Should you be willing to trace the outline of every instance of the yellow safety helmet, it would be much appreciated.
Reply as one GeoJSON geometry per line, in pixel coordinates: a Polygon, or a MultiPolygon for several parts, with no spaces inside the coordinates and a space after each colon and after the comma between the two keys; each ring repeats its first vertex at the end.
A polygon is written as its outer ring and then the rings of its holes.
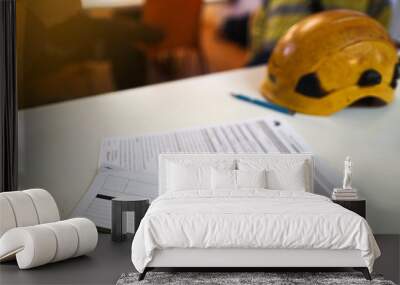
{"type": "Polygon", "coordinates": [[[370,97],[377,98],[386,103],[390,103],[394,98],[394,91],[399,73],[399,67],[396,49],[387,32],[378,22],[362,13],[349,10],[332,10],[312,15],[292,26],[288,31],[278,42],[273,51],[268,64],[266,79],[262,86],[262,94],[269,100],[294,111],[316,115],[329,115],[338,111],[361,99],[370,97]]]}

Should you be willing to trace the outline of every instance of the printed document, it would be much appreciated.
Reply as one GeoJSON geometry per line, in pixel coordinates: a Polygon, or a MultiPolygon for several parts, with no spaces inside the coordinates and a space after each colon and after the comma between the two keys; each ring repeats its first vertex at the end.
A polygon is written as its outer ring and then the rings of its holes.
{"type": "MultiPolygon", "coordinates": [[[[158,188],[158,157],[160,153],[297,153],[312,152],[306,143],[284,120],[272,118],[260,119],[229,124],[217,125],[166,132],[133,137],[117,137],[105,138],[102,143],[99,158],[99,171],[88,191],[75,210],[73,215],[87,216],[103,227],[110,228],[111,220],[111,198],[119,196],[146,197],[152,200],[157,196],[158,188]]],[[[326,175],[327,170],[316,156],[316,164],[314,189],[316,193],[329,195],[336,181],[331,181],[332,175],[326,175]]]]}

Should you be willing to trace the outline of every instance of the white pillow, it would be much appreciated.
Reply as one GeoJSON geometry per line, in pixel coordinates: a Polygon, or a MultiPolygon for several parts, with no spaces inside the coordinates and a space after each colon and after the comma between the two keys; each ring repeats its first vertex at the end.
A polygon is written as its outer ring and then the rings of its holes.
{"type": "Polygon", "coordinates": [[[267,188],[273,190],[305,191],[312,188],[310,185],[314,181],[309,181],[311,170],[309,161],[297,158],[296,157],[283,159],[278,156],[276,158],[264,159],[240,159],[238,162],[238,168],[241,170],[257,170],[266,169],[267,173],[267,188]]]}
{"type": "Polygon", "coordinates": [[[267,188],[267,181],[266,170],[237,170],[221,169],[217,169],[213,168],[211,172],[212,190],[238,190],[242,188],[267,188]]]}
{"type": "Polygon", "coordinates": [[[211,167],[201,166],[203,167],[190,166],[178,164],[171,162],[169,162],[167,166],[168,167],[167,174],[167,187],[168,191],[181,191],[197,189],[210,189],[211,185],[211,167]]]}
{"type": "Polygon", "coordinates": [[[272,170],[267,172],[268,188],[274,190],[280,190],[301,191],[306,192],[306,185],[307,185],[305,169],[305,165],[301,166],[283,171],[272,170]]]}
{"type": "Polygon", "coordinates": [[[244,188],[267,188],[267,172],[264,168],[263,170],[236,170],[237,189],[244,188]]]}
{"type": "Polygon", "coordinates": [[[212,168],[211,174],[212,188],[214,190],[224,189],[235,190],[236,188],[236,170],[226,169],[220,169],[212,168]]]}

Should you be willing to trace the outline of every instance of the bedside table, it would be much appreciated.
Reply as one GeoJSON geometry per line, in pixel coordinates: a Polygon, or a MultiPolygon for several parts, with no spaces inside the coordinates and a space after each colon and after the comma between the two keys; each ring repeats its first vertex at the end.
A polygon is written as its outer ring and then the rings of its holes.
{"type": "Polygon", "coordinates": [[[366,201],[365,199],[347,200],[340,200],[332,199],[333,202],[340,205],[345,208],[356,213],[361,216],[361,217],[366,218],[366,201]]]}
{"type": "Polygon", "coordinates": [[[112,226],[111,231],[112,241],[122,241],[126,238],[127,224],[127,218],[126,213],[133,212],[134,214],[134,228],[135,232],[136,232],[142,219],[144,216],[150,204],[149,199],[143,198],[120,197],[112,199],[112,212],[111,210],[112,218],[112,226]]]}

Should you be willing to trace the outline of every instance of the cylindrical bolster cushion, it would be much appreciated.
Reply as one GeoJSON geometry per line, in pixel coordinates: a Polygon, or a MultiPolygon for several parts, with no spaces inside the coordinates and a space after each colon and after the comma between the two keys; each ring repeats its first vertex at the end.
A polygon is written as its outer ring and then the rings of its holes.
{"type": "Polygon", "coordinates": [[[12,207],[11,206],[9,201],[4,196],[0,195],[0,237],[8,230],[17,227],[16,222],[12,207]]]}
{"type": "Polygon", "coordinates": [[[24,269],[35,267],[51,262],[56,252],[57,246],[56,238],[53,232],[48,228],[41,225],[35,225],[37,226],[21,227],[15,228],[8,231],[0,238],[0,260],[7,260],[16,254],[16,257],[19,268],[24,269]]]}
{"type": "Polygon", "coordinates": [[[39,223],[37,213],[34,205],[32,200],[29,195],[21,191],[15,191],[11,192],[4,192],[0,194],[9,201],[15,217],[17,227],[22,227],[35,225],[39,223]]]}
{"type": "Polygon", "coordinates": [[[79,242],[78,248],[73,257],[82,255],[94,250],[97,244],[98,238],[98,233],[96,227],[94,223],[88,219],[84,218],[74,218],[63,221],[70,224],[76,229],[78,234],[79,242]]]}
{"type": "Polygon", "coordinates": [[[55,201],[48,191],[41,189],[28,189],[30,190],[8,192],[0,193],[0,211],[1,215],[0,228],[0,237],[8,230],[15,227],[22,227],[58,221],[60,218],[58,209],[55,201]]]}
{"type": "Polygon", "coordinates": [[[84,218],[73,219],[35,226],[15,228],[5,233],[0,239],[0,261],[9,259],[9,257],[16,254],[17,263],[21,269],[26,269],[42,265],[50,262],[54,262],[85,254],[91,251],[96,247],[98,238],[97,230],[93,222],[84,218]]]}
{"type": "Polygon", "coordinates": [[[69,258],[75,255],[78,248],[78,243],[79,241],[78,234],[74,228],[71,228],[70,224],[63,221],[59,221],[61,222],[57,222],[45,224],[43,226],[50,228],[56,237],[57,245],[57,249],[54,257],[52,262],[55,262],[69,258]]]}
{"type": "Polygon", "coordinates": [[[41,224],[59,221],[60,217],[57,205],[54,199],[49,192],[43,189],[30,189],[22,191],[29,195],[33,202],[39,219],[39,224],[41,224]]]}

